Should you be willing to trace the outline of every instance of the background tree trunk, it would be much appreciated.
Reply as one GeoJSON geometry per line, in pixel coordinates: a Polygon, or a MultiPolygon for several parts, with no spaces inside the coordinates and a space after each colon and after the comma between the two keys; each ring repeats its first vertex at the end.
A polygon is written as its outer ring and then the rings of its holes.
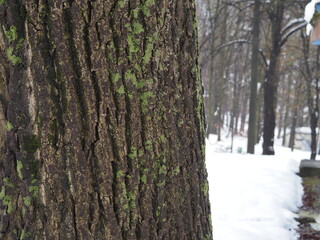
{"type": "Polygon", "coordinates": [[[319,114],[319,96],[320,92],[319,85],[320,84],[319,79],[319,60],[320,48],[317,47],[315,59],[311,62],[312,58],[310,58],[310,52],[316,49],[310,49],[310,39],[302,32],[300,36],[302,40],[303,46],[304,68],[304,72],[305,72],[304,76],[306,81],[307,99],[308,108],[310,125],[311,135],[311,139],[310,148],[311,152],[310,159],[315,161],[317,153],[318,138],[317,133],[319,114]]]}
{"type": "MultiPolygon", "coordinates": [[[[209,137],[209,134],[217,134],[217,129],[215,125],[215,120],[217,113],[217,105],[216,101],[218,101],[218,99],[216,95],[215,88],[218,86],[215,86],[215,59],[213,55],[210,59],[209,82],[208,92],[209,98],[207,105],[207,121],[208,119],[207,137],[209,137]]],[[[207,2],[209,18],[210,28],[211,32],[210,39],[210,52],[213,53],[215,48],[216,42],[216,36],[217,28],[216,24],[219,18],[220,0],[218,0],[213,6],[211,1],[209,0],[207,2]]]]}
{"type": "MultiPolygon", "coordinates": [[[[218,60],[218,64],[216,65],[217,71],[216,75],[214,76],[217,78],[216,89],[217,87],[216,101],[215,99],[216,104],[215,109],[214,118],[213,120],[215,125],[217,137],[218,141],[221,141],[221,137],[222,131],[224,125],[223,116],[223,100],[224,98],[226,85],[227,81],[226,82],[227,71],[229,66],[228,62],[229,58],[228,52],[224,50],[221,51],[221,56],[219,56],[218,60]]],[[[226,40],[227,35],[225,29],[227,29],[227,23],[229,15],[228,14],[228,9],[223,7],[222,11],[220,31],[219,40],[219,45],[221,45],[226,42],[227,38],[226,40]]]]}
{"type": "Polygon", "coordinates": [[[285,96],[286,96],[285,99],[286,100],[284,106],[284,110],[285,112],[283,122],[283,133],[282,146],[285,146],[286,144],[287,139],[286,138],[287,132],[287,128],[289,124],[289,114],[291,102],[290,95],[291,97],[291,91],[292,79],[293,78],[289,77],[288,81],[286,84],[287,88],[286,89],[284,97],[285,96]]]}
{"type": "Polygon", "coordinates": [[[293,113],[291,121],[291,128],[289,140],[289,149],[290,147],[292,152],[294,150],[295,140],[296,130],[298,123],[299,111],[300,106],[301,96],[301,85],[302,87],[301,81],[298,81],[294,90],[294,95],[293,110],[292,108],[293,113]]]}
{"type": "Polygon", "coordinates": [[[290,135],[289,140],[289,145],[288,145],[292,152],[294,150],[295,142],[296,129],[297,123],[297,119],[298,111],[296,107],[294,110],[294,111],[292,119],[290,135]]]}
{"type": "Polygon", "coordinates": [[[201,83],[198,62],[197,37],[194,2],[190,0],[166,1],[138,0],[104,1],[26,1],[10,0],[1,5],[0,61],[5,87],[1,89],[1,96],[9,96],[0,117],[1,124],[6,126],[6,133],[0,132],[1,140],[6,134],[5,149],[1,148],[6,157],[0,161],[1,187],[0,197],[2,209],[0,223],[0,238],[5,240],[22,239],[175,239],[211,239],[207,175],[204,162],[204,120],[201,83]]]}
{"type": "MultiPolygon", "coordinates": [[[[241,114],[241,119],[240,128],[240,132],[244,133],[245,131],[245,125],[247,117],[247,112],[248,98],[244,98],[243,100],[242,98],[241,109],[242,107],[241,114]]],[[[250,95],[248,94],[248,93],[244,95],[246,96],[250,95]]]]}
{"type": "MultiPolygon", "coordinates": [[[[257,125],[256,140],[256,144],[259,144],[261,138],[263,133],[263,122],[262,124],[263,116],[263,104],[264,90],[261,86],[258,92],[257,105],[257,125]]],[[[262,81],[261,79],[260,82],[262,81]]],[[[261,78],[261,75],[260,76],[261,78]]]]}
{"type": "MultiPolygon", "coordinates": [[[[277,139],[280,139],[281,138],[282,128],[284,128],[284,115],[283,117],[284,107],[282,103],[280,106],[280,107],[278,115],[279,120],[278,121],[278,128],[277,139]]],[[[282,95],[283,93],[283,92],[281,93],[282,95]]],[[[280,95],[280,93],[278,94],[280,95]]]]}
{"type": "Polygon", "coordinates": [[[270,10],[269,15],[271,23],[271,27],[272,35],[271,39],[272,41],[272,45],[270,51],[270,62],[266,74],[266,80],[264,84],[264,116],[263,139],[263,155],[274,155],[274,142],[275,120],[275,113],[277,93],[277,88],[279,79],[278,67],[279,57],[281,50],[281,27],[283,19],[284,8],[285,6],[284,1],[274,1],[274,5],[272,10],[270,10]]]}
{"type": "Polygon", "coordinates": [[[261,18],[260,13],[260,0],[255,0],[254,3],[253,31],[252,49],[251,68],[250,96],[249,115],[248,137],[247,150],[248,153],[254,154],[255,150],[256,137],[257,125],[257,86],[259,74],[259,47],[260,25],[261,18]]]}

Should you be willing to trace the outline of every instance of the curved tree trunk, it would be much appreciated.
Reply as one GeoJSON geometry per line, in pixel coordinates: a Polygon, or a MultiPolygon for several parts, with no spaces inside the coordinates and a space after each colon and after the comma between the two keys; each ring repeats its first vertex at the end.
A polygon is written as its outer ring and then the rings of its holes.
{"type": "Polygon", "coordinates": [[[5,240],[22,239],[179,239],[211,239],[207,175],[204,162],[204,127],[202,94],[198,62],[198,54],[194,4],[192,0],[162,1],[147,0],[73,1],[31,1],[5,0],[0,2],[1,20],[0,41],[1,53],[0,57],[1,71],[4,87],[0,88],[3,107],[0,118],[6,132],[0,132],[0,139],[7,138],[1,145],[5,158],[0,161],[1,186],[0,201],[2,208],[0,223],[0,238],[5,240]]]}

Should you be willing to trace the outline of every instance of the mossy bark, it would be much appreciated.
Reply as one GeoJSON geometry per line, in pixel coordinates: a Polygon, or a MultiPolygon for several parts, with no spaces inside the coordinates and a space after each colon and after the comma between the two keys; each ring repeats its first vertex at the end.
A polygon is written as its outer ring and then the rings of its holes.
{"type": "Polygon", "coordinates": [[[211,239],[210,214],[207,177],[204,160],[204,125],[202,93],[198,63],[198,51],[194,0],[153,0],[75,1],[71,0],[43,1],[27,1],[9,0],[0,5],[0,39],[1,95],[0,121],[2,126],[0,134],[2,156],[0,164],[1,183],[0,202],[1,208],[0,239],[115,239],[211,239]]]}

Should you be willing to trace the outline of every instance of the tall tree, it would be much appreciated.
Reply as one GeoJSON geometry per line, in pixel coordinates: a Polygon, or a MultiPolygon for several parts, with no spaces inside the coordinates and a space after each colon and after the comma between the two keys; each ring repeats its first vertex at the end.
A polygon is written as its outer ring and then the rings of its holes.
{"type": "Polygon", "coordinates": [[[320,49],[318,46],[316,51],[314,48],[310,50],[310,39],[302,31],[301,36],[303,45],[304,69],[304,73],[303,75],[306,81],[307,98],[307,102],[309,114],[311,135],[311,140],[310,144],[311,154],[310,159],[315,160],[317,153],[317,145],[318,139],[317,132],[319,116],[319,98],[320,92],[319,71],[320,63],[319,61],[320,49]],[[313,50],[317,54],[313,54],[314,58],[315,59],[311,59],[310,54],[313,50]]]}
{"type": "Polygon", "coordinates": [[[294,98],[293,107],[292,111],[293,111],[291,122],[291,127],[289,140],[289,144],[288,145],[290,149],[291,147],[291,151],[293,151],[295,146],[296,126],[297,128],[299,114],[299,110],[301,99],[301,90],[302,86],[301,81],[297,81],[296,86],[294,90],[294,98]]]}
{"type": "MultiPolygon", "coordinates": [[[[218,107],[217,103],[219,99],[218,98],[216,93],[215,95],[215,88],[217,85],[215,79],[215,58],[213,54],[210,58],[210,64],[208,84],[208,96],[209,94],[207,106],[208,112],[207,110],[208,122],[207,135],[208,137],[210,133],[214,133],[217,134],[218,132],[218,128],[214,125],[216,125],[214,120],[216,119],[218,107]]],[[[212,2],[209,0],[207,1],[209,20],[211,33],[210,31],[210,52],[213,53],[215,49],[217,40],[216,37],[218,29],[217,23],[218,21],[220,9],[220,0],[217,0],[215,5],[212,6],[212,2]],[[214,13],[212,9],[213,8],[215,9],[214,13]]]]}
{"type": "Polygon", "coordinates": [[[270,63],[267,70],[266,75],[266,79],[264,85],[264,116],[263,149],[263,155],[270,155],[274,154],[274,141],[275,119],[276,98],[278,81],[278,65],[279,57],[281,50],[281,27],[283,19],[284,10],[285,6],[284,1],[279,1],[277,0],[272,2],[269,12],[269,16],[271,24],[271,43],[272,45],[270,49],[270,63]]]}
{"type": "Polygon", "coordinates": [[[306,25],[306,23],[302,18],[292,20],[286,25],[282,28],[283,23],[285,18],[284,17],[285,10],[288,6],[293,4],[293,1],[284,0],[282,1],[276,0],[270,2],[269,6],[268,11],[271,27],[271,45],[269,53],[270,58],[268,67],[266,73],[264,85],[264,116],[263,139],[263,155],[274,155],[274,138],[275,124],[277,97],[277,92],[279,80],[280,53],[283,46],[287,41],[290,36],[306,25]]]}
{"type": "Polygon", "coordinates": [[[255,150],[254,149],[256,141],[257,121],[257,86],[259,74],[259,48],[260,26],[261,17],[260,8],[260,0],[255,0],[254,10],[253,23],[253,34],[252,47],[251,68],[251,72],[250,95],[249,119],[248,137],[247,152],[253,154],[255,150]]]}
{"type": "Polygon", "coordinates": [[[0,42],[1,96],[2,102],[0,118],[1,122],[0,203],[2,210],[0,220],[0,238],[5,240],[22,239],[115,239],[211,239],[207,175],[204,162],[204,121],[202,93],[198,63],[198,50],[194,0],[150,0],[42,1],[0,0],[0,42]]]}

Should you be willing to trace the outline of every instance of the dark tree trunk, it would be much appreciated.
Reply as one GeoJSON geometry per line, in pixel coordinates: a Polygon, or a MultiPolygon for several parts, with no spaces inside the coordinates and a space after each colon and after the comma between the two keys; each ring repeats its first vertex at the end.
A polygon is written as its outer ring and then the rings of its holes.
{"type": "Polygon", "coordinates": [[[316,57],[314,74],[312,71],[309,62],[309,54],[310,50],[309,45],[309,39],[306,35],[302,33],[301,36],[303,43],[303,48],[305,72],[305,77],[307,88],[307,100],[309,113],[309,117],[311,132],[311,145],[310,143],[311,154],[310,159],[315,161],[317,153],[317,131],[319,115],[319,96],[320,92],[319,85],[319,77],[318,70],[320,66],[319,61],[320,48],[318,46],[316,57]]]}
{"type": "Polygon", "coordinates": [[[231,119],[230,117],[229,131],[231,131],[232,135],[233,137],[235,133],[236,135],[237,133],[236,121],[235,121],[238,110],[239,96],[239,89],[237,85],[238,75],[237,71],[234,72],[233,81],[233,91],[232,106],[231,119]]]}
{"type": "Polygon", "coordinates": [[[236,117],[235,121],[235,125],[234,130],[235,130],[235,134],[239,134],[239,129],[238,131],[239,127],[238,129],[239,121],[239,109],[236,114],[237,114],[236,117]]]}
{"type": "Polygon", "coordinates": [[[319,78],[315,78],[317,79],[312,79],[308,85],[308,93],[309,91],[308,98],[308,104],[310,121],[311,135],[311,145],[310,143],[311,154],[310,158],[311,160],[315,160],[316,159],[317,151],[317,131],[319,115],[319,95],[320,91],[319,86],[319,78]],[[314,94],[311,94],[311,84],[314,88],[314,94]]]}
{"type": "Polygon", "coordinates": [[[298,116],[299,105],[301,98],[301,85],[302,87],[301,81],[298,81],[298,82],[295,89],[294,95],[293,110],[293,114],[291,122],[291,128],[289,140],[289,149],[290,147],[292,151],[294,150],[295,140],[296,131],[298,116]]]}
{"type": "Polygon", "coordinates": [[[0,55],[1,73],[6,86],[1,89],[1,97],[6,99],[0,115],[2,129],[0,133],[1,151],[0,174],[1,184],[0,203],[2,207],[0,222],[0,238],[5,240],[22,239],[90,239],[127,240],[146,239],[211,239],[207,175],[204,162],[204,125],[202,93],[198,63],[198,52],[194,0],[142,1],[135,0],[107,1],[26,1],[10,0],[1,5],[0,55]]]}
{"type": "Polygon", "coordinates": [[[218,109],[217,122],[217,129],[216,127],[217,135],[217,141],[221,141],[221,127],[222,127],[221,125],[222,121],[221,108],[218,109]]]}
{"type": "MultiPolygon", "coordinates": [[[[213,70],[210,70],[210,77],[209,81],[208,102],[207,106],[208,112],[207,119],[208,127],[206,133],[207,137],[209,137],[209,134],[214,134],[216,133],[214,125],[215,104],[214,97],[214,83],[213,70]]],[[[211,61],[213,61],[212,59],[211,61]]]]}
{"type": "Polygon", "coordinates": [[[259,46],[260,24],[261,19],[260,12],[260,0],[255,0],[254,10],[253,25],[253,33],[251,67],[251,72],[250,93],[249,116],[248,141],[247,146],[247,152],[253,154],[255,150],[256,136],[257,128],[257,86],[259,74],[259,46]]]}
{"type": "Polygon", "coordinates": [[[274,1],[274,9],[270,10],[269,14],[271,22],[272,40],[272,46],[270,52],[270,63],[267,70],[266,75],[266,80],[264,84],[264,116],[263,139],[263,155],[274,155],[274,142],[275,120],[275,112],[277,91],[278,81],[278,65],[281,48],[281,24],[283,19],[284,7],[284,1],[274,1]]]}
{"type": "MultiPolygon", "coordinates": [[[[316,159],[317,151],[317,140],[318,136],[317,135],[317,131],[319,115],[319,96],[320,92],[319,85],[319,78],[315,78],[310,80],[307,85],[308,85],[308,105],[310,121],[311,135],[311,145],[310,143],[311,154],[310,158],[311,160],[315,160],[316,159]],[[312,95],[311,92],[311,88],[314,88],[314,92],[312,95]]],[[[319,67],[319,61],[317,61],[317,67],[319,67]]],[[[318,54],[317,58],[319,58],[319,47],[318,50],[318,54]]]]}
{"type": "MultiPolygon", "coordinates": [[[[260,87],[259,92],[258,90],[257,107],[257,123],[256,140],[256,144],[259,144],[261,138],[263,133],[263,125],[262,121],[263,117],[263,96],[264,94],[263,87],[260,87]]],[[[261,78],[260,80],[261,83],[261,78]]],[[[261,77],[261,75],[259,76],[261,77]]]]}
{"type": "Polygon", "coordinates": [[[283,133],[282,146],[285,146],[286,142],[287,127],[288,123],[287,125],[288,119],[288,111],[289,113],[288,108],[288,106],[286,106],[285,109],[284,124],[283,129],[283,133]]]}
{"type": "MultiPolygon", "coordinates": [[[[214,122],[218,141],[221,141],[221,136],[222,130],[224,123],[223,118],[223,114],[224,112],[222,111],[223,105],[223,101],[225,93],[226,83],[227,83],[226,78],[227,73],[226,73],[229,66],[228,61],[228,53],[224,50],[222,50],[221,54],[217,59],[216,61],[218,62],[216,68],[218,68],[218,70],[215,76],[217,78],[215,79],[216,85],[216,105],[214,117],[214,122]]],[[[228,14],[228,8],[226,7],[221,10],[222,14],[221,18],[222,18],[221,26],[219,26],[220,33],[219,38],[219,44],[221,45],[225,43],[227,38],[226,30],[225,32],[224,29],[227,29],[227,23],[229,15],[228,14]]]]}
{"type": "Polygon", "coordinates": [[[294,111],[292,119],[291,130],[289,140],[289,147],[291,150],[292,151],[294,150],[295,140],[296,129],[297,123],[297,119],[298,111],[296,107],[294,110],[294,111]]]}
{"type": "Polygon", "coordinates": [[[245,125],[247,117],[247,111],[248,99],[246,98],[247,99],[243,99],[242,103],[241,118],[240,128],[240,132],[245,132],[245,125]]]}
{"type": "MultiPolygon", "coordinates": [[[[286,144],[286,138],[288,123],[290,104],[290,97],[288,97],[285,106],[285,113],[283,123],[283,135],[282,146],[285,146],[286,144]]],[[[287,90],[286,96],[290,96],[291,94],[291,90],[292,78],[290,77],[288,81],[287,90]]]]}
{"type": "MultiPolygon", "coordinates": [[[[209,0],[206,0],[206,5],[208,13],[210,30],[210,36],[208,36],[209,40],[209,47],[210,51],[208,72],[207,95],[206,108],[207,126],[206,135],[208,138],[209,134],[217,134],[216,124],[215,123],[217,107],[216,99],[217,99],[216,87],[215,68],[215,55],[213,54],[215,49],[217,38],[217,33],[216,35],[217,29],[218,21],[220,13],[220,0],[213,2],[209,0]]],[[[207,35],[206,31],[203,35],[207,35]]]]}
{"type": "Polygon", "coordinates": [[[284,118],[283,114],[284,108],[283,104],[281,104],[279,111],[278,117],[279,115],[278,128],[277,139],[280,139],[282,131],[284,118]]]}
{"type": "MultiPolygon", "coordinates": [[[[207,117],[208,115],[208,120],[207,137],[211,134],[215,134],[216,130],[214,126],[215,113],[216,109],[214,85],[214,56],[211,56],[210,61],[209,78],[209,82],[208,95],[209,101],[207,105],[208,112],[207,117]]],[[[211,5],[210,1],[208,1],[209,14],[210,18],[211,35],[210,50],[212,52],[214,51],[215,45],[215,33],[216,27],[215,29],[214,20],[217,18],[213,18],[212,14],[211,5]]]]}
{"type": "MultiPolygon", "coordinates": [[[[311,114],[310,118],[311,136],[311,154],[310,158],[311,160],[315,160],[316,159],[317,151],[317,135],[318,117],[318,109],[311,114]]],[[[314,107],[318,108],[318,105],[319,104],[316,104],[317,106],[314,107]]],[[[318,101],[320,100],[318,99],[317,99],[318,101]]]]}

